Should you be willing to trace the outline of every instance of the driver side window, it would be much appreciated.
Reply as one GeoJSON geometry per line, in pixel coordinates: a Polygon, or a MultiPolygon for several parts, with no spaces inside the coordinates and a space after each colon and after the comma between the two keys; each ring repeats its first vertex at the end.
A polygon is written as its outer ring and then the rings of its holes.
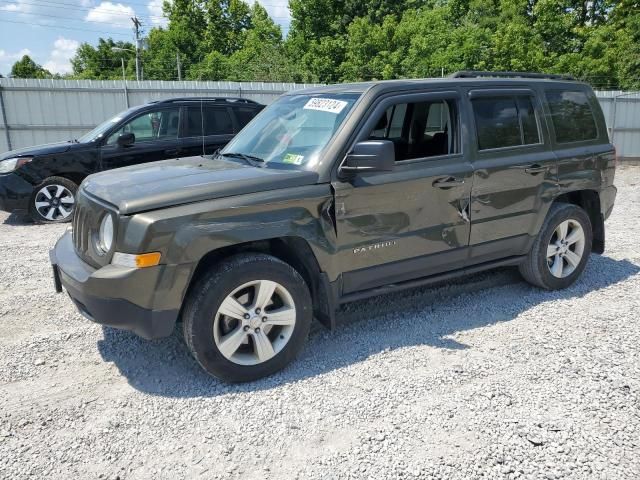
{"type": "Polygon", "coordinates": [[[116,144],[119,136],[124,133],[133,133],[135,136],[135,142],[141,142],[159,140],[177,139],[179,124],[179,110],[176,108],[171,108],[151,112],[147,112],[127,122],[120,128],[111,134],[106,143],[110,145],[116,144]]]}

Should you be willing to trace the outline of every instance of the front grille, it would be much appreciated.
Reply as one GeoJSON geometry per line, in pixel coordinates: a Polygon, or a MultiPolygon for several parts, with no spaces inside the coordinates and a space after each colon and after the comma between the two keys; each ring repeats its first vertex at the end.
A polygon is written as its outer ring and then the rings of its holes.
{"type": "Polygon", "coordinates": [[[105,207],[93,200],[81,189],[76,196],[76,201],[72,223],[72,239],[76,253],[87,263],[97,268],[106,265],[109,261],[108,255],[101,255],[97,252],[93,240],[94,236],[98,234],[99,224],[106,210],[105,207]]]}

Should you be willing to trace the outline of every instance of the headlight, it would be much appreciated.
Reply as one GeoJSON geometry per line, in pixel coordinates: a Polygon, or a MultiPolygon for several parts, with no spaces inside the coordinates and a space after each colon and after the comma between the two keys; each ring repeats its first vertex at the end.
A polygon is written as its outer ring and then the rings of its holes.
{"type": "Polygon", "coordinates": [[[16,157],[0,161],[0,173],[8,173],[13,171],[25,164],[30,162],[32,159],[32,157],[16,157]]]}
{"type": "Polygon", "coordinates": [[[113,245],[114,228],[112,216],[109,214],[105,214],[101,222],[99,229],[98,240],[97,245],[99,252],[104,254],[110,252],[113,245]]]}

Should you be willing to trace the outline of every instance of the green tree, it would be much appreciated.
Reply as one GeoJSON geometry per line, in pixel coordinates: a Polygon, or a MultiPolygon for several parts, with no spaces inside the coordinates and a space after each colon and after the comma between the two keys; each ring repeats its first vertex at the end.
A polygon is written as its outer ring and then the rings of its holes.
{"type": "Polygon", "coordinates": [[[21,59],[15,62],[11,70],[11,76],[17,78],[37,78],[35,79],[51,78],[52,74],[41,66],[35,63],[28,55],[24,55],[21,59]]]}
{"type": "Polygon", "coordinates": [[[212,51],[200,62],[194,65],[189,69],[187,77],[190,80],[208,80],[212,81],[225,80],[230,80],[230,62],[227,56],[224,55],[217,51],[212,51]]]}
{"type": "Polygon", "coordinates": [[[225,55],[229,55],[240,49],[244,43],[246,33],[251,27],[251,14],[250,7],[243,0],[207,0],[204,4],[206,23],[204,42],[207,51],[217,51],[225,55]]]}
{"type": "Polygon", "coordinates": [[[266,11],[259,3],[255,3],[250,9],[250,27],[246,32],[242,48],[233,53],[229,58],[230,79],[238,81],[292,81],[296,79],[294,68],[287,56],[284,46],[280,27],[273,22],[266,11]]]}
{"type": "Polygon", "coordinates": [[[102,80],[115,79],[122,79],[122,59],[124,59],[126,77],[130,79],[135,79],[135,47],[131,42],[115,41],[110,38],[106,39],[100,38],[96,48],[87,43],[82,43],[71,60],[73,72],[73,78],[84,79],[98,79],[102,80]]]}

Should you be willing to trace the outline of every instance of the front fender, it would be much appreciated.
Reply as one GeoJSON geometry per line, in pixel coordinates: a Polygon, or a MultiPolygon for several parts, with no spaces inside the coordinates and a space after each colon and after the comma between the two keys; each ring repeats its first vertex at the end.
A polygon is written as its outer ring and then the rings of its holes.
{"type": "Polygon", "coordinates": [[[125,226],[126,230],[121,237],[122,250],[129,253],[158,251],[162,253],[162,263],[196,265],[207,253],[227,247],[244,243],[286,237],[298,237],[307,241],[322,270],[333,272],[331,260],[336,249],[335,229],[330,214],[332,194],[329,184],[320,184],[237,196],[201,202],[133,215],[125,226]]]}

